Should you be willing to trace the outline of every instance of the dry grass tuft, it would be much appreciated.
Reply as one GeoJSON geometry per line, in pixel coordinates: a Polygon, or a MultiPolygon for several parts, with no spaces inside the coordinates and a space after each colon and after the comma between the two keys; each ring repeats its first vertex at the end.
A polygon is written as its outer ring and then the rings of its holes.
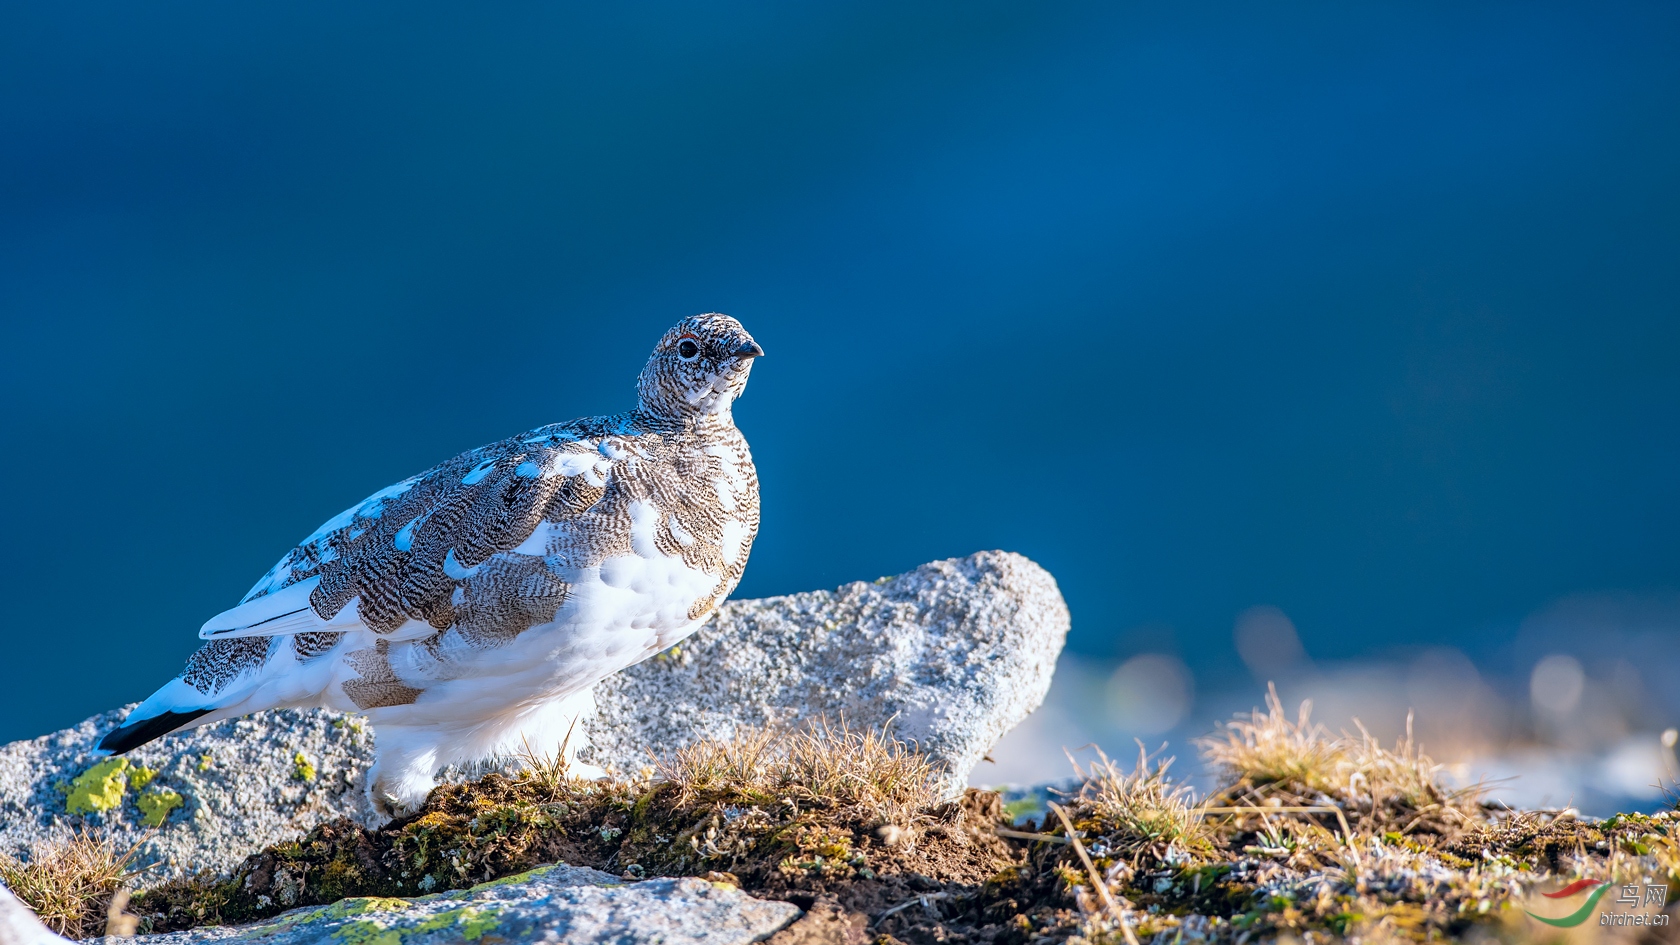
{"type": "Polygon", "coordinates": [[[1229,784],[1210,798],[1210,805],[1257,806],[1334,805],[1366,831],[1409,833],[1416,831],[1451,837],[1478,818],[1481,786],[1453,789],[1441,784],[1442,766],[1426,756],[1408,733],[1389,750],[1361,727],[1358,738],[1345,734],[1336,737],[1310,720],[1311,702],[1303,702],[1294,721],[1287,716],[1274,687],[1269,687],[1266,713],[1257,710],[1226,723],[1221,733],[1198,741],[1205,757],[1223,772],[1229,784]]]}
{"type": "Polygon", "coordinates": [[[1329,791],[1334,787],[1339,765],[1345,758],[1344,747],[1321,726],[1310,722],[1311,701],[1302,702],[1295,722],[1289,719],[1274,688],[1269,685],[1265,715],[1255,708],[1248,719],[1236,718],[1224,724],[1222,733],[1197,740],[1204,756],[1236,784],[1246,784],[1256,788],[1276,784],[1308,791],[1329,791]]]}
{"type": "Polygon", "coordinates": [[[698,797],[720,794],[758,795],[767,798],[773,796],[775,790],[766,783],[769,763],[776,753],[773,748],[777,735],[766,729],[747,729],[740,731],[729,741],[704,740],[673,752],[657,763],[657,778],[676,787],[680,804],[692,804],[698,797]]]}
{"type": "Polygon", "coordinates": [[[68,938],[79,939],[103,935],[112,898],[135,873],[129,866],[137,848],[120,851],[110,839],[97,839],[78,831],[32,847],[26,861],[0,854],[0,878],[24,904],[28,905],[49,929],[68,938]]]}
{"type": "Polygon", "coordinates": [[[1169,758],[1153,763],[1141,743],[1136,764],[1131,771],[1125,771],[1098,750],[1100,761],[1087,772],[1074,765],[1082,786],[1071,803],[1082,830],[1102,840],[1102,848],[1128,861],[1134,870],[1147,862],[1178,864],[1205,862],[1215,855],[1216,832],[1207,824],[1189,786],[1173,782],[1167,774],[1173,760],[1169,758]]]}
{"type": "Polygon", "coordinates": [[[761,729],[747,730],[728,742],[705,741],[675,752],[659,765],[658,778],[676,790],[679,806],[691,806],[705,799],[728,798],[735,802],[770,804],[791,798],[795,803],[832,809],[845,808],[871,813],[882,824],[940,802],[942,769],[906,743],[877,730],[858,731],[823,720],[793,733],[777,733],[761,729]]]}

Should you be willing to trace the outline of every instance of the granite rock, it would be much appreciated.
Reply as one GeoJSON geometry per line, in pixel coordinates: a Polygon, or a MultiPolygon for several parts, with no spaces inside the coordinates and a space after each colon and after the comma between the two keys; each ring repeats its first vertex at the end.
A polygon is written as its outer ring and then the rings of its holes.
{"type": "Polygon", "coordinates": [[[902,575],[820,591],[727,603],[713,621],[675,648],[607,679],[596,687],[597,715],[588,728],[590,744],[579,756],[611,770],[632,771],[661,754],[703,738],[726,739],[742,726],[795,727],[818,718],[860,729],[888,728],[946,767],[948,791],[958,794],[987,750],[1043,701],[1069,626],[1069,614],[1052,575],[1022,555],[994,551],[930,563],[902,575]]]}
{"type": "Polygon", "coordinates": [[[225,941],[278,945],[335,942],[345,945],[436,945],[473,941],[597,943],[619,945],[746,945],[769,937],[798,918],[801,910],[789,903],[754,899],[731,885],[695,879],[653,879],[631,883],[595,870],[561,865],[542,868],[465,890],[411,899],[360,898],[288,912],[266,922],[248,926],[205,927],[182,932],[98,940],[108,945],[193,945],[225,941]]]}

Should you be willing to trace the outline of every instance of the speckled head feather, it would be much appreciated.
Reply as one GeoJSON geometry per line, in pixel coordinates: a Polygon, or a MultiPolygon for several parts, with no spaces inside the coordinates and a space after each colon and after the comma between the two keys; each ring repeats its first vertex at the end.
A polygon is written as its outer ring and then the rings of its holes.
{"type": "Polygon", "coordinates": [[[177,678],[147,700],[102,744],[119,752],[165,732],[156,719],[182,718],[196,725],[267,708],[315,706],[367,712],[378,733],[382,771],[371,781],[376,801],[388,793],[402,808],[422,801],[436,767],[484,757],[528,737],[536,745],[602,677],[666,648],[697,628],[738,584],[759,524],[759,480],[730,408],[762,350],[736,319],[714,313],[686,318],[664,335],[638,378],[638,406],[628,413],[549,425],[466,452],[383,490],[327,522],[283,557],[237,606],[207,621],[199,634],[207,641],[177,678]]]}
{"type": "Polygon", "coordinates": [[[727,415],[735,399],[743,393],[754,359],[765,352],[736,319],[716,312],[688,317],[665,334],[638,378],[639,410],[653,417],[681,422],[694,422],[727,415]]]}

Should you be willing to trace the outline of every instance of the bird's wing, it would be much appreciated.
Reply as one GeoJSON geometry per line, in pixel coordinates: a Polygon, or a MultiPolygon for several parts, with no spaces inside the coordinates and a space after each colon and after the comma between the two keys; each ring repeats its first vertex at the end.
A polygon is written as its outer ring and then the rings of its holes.
{"type": "MultiPolygon", "coordinates": [[[[465,453],[426,472],[385,489],[331,519],[281,559],[239,605],[208,620],[198,633],[204,640],[368,629],[391,641],[429,636],[456,623],[459,587],[487,568],[529,570],[505,559],[531,557],[514,553],[546,518],[552,523],[576,517],[600,499],[614,463],[623,458],[620,449],[601,445],[610,434],[632,432],[609,423],[553,425],[465,453]]],[[[522,586],[545,583],[521,574],[522,586]]],[[[542,598],[554,598],[554,587],[544,584],[542,598]]]]}

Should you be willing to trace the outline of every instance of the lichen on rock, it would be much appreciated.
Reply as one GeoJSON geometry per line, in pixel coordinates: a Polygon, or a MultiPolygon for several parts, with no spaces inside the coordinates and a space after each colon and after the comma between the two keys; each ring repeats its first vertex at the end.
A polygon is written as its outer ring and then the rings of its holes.
{"type": "Polygon", "coordinates": [[[499,921],[496,909],[464,906],[439,913],[413,928],[413,933],[420,934],[451,929],[464,940],[475,941],[496,927],[499,921]]]}
{"type": "Polygon", "coordinates": [[[142,792],[137,798],[136,803],[142,815],[142,823],[150,827],[159,827],[163,825],[171,811],[182,806],[184,802],[183,796],[178,792],[165,787],[156,787],[142,792]]]}
{"type": "Polygon", "coordinates": [[[65,806],[66,812],[73,814],[90,814],[101,813],[120,807],[128,789],[126,774],[129,764],[126,758],[116,757],[100,762],[72,780],[65,806]]]}
{"type": "Polygon", "coordinates": [[[351,897],[339,901],[328,907],[323,914],[333,918],[340,918],[360,915],[372,912],[398,912],[407,910],[410,904],[404,899],[389,897],[351,897]]]}
{"type": "Polygon", "coordinates": [[[342,716],[320,710],[284,709],[245,719],[231,719],[159,739],[118,758],[90,757],[102,736],[123,721],[124,709],[102,714],[71,728],[34,739],[0,745],[0,855],[20,856],[55,835],[60,821],[81,819],[125,851],[139,843],[138,862],[148,864],[147,882],[157,882],[203,870],[225,873],[256,850],[300,835],[322,821],[345,815],[361,817],[366,803],[359,775],[372,761],[372,732],[353,726],[332,726],[342,716]],[[301,751],[318,773],[313,782],[294,778],[294,758],[301,751]]]}

